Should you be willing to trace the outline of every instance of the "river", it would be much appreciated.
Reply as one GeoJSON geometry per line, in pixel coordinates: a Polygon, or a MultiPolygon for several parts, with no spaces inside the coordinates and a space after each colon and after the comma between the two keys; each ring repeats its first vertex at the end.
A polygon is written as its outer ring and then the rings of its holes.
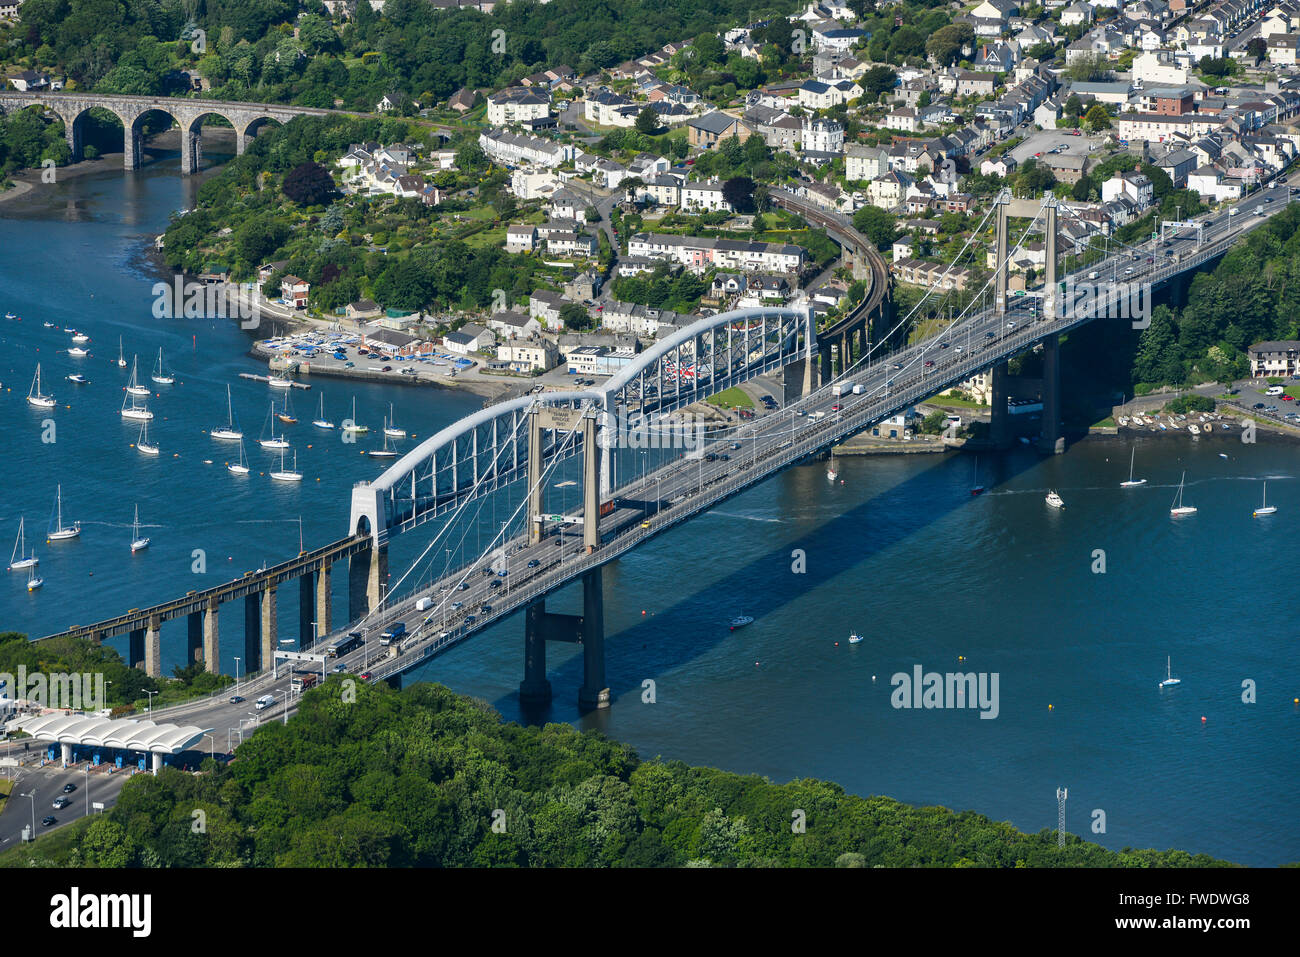
{"type": "MultiPolygon", "coordinates": [[[[769,776],[829,778],[854,792],[977,811],[1029,831],[1056,827],[1056,788],[1068,787],[1067,829],[1109,847],[1178,847],[1258,866],[1300,860],[1291,788],[1300,775],[1300,675],[1285,590],[1300,508],[1295,445],[1221,435],[1139,440],[1136,470],[1149,484],[1125,491],[1130,444],[1094,438],[1046,460],[1027,448],[980,459],[985,495],[971,498],[972,459],[956,455],[841,458],[841,484],[828,484],[823,465],[792,469],[653,541],[605,569],[609,711],[579,716],[580,648],[554,644],[548,653],[555,703],[542,714],[521,715],[516,692],[523,668],[522,620],[516,615],[409,676],[484,698],[509,719],[566,721],[627,741],[642,754],[769,776]],[[997,709],[895,708],[891,677],[922,670],[998,675],[997,709]],[[1195,516],[1171,520],[1169,505],[1183,470],[1195,516]],[[1253,519],[1266,477],[1273,517],[1253,519]],[[1161,690],[1168,655],[1181,684],[1161,690]],[[1046,507],[1047,489],[1058,489],[1067,509],[1046,507]],[[732,632],[726,622],[743,613],[756,622],[732,632]]],[[[46,585],[30,595],[15,572],[0,590],[0,628],[44,634],[212,584],[297,553],[300,527],[308,548],[346,533],[349,487],[383,468],[354,446],[309,425],[321,390],[336,422],[351,412],[376,428],[392,402],[399,424],[421,437],[479,407],[481,399],[462,393],[324,380],[292,397],[302,424],[288,429],[305,482],[281,487],[264,476],[279,460],[256,445],[272,392],[236,374],[265,368],[245,355],[250,341],[232,323],[154,319],[149,246],[173,209],[192,206],[196,181],[181,179],[174,154],[138,170],[70,178],[0,206],[0,308],[24,319],[0,324],[0,401],[10,459],[0,517],[8,548],[24,515],[46,585]],[[162,456],[149,460],[130,447],[139,431],[119,416],[126,375],[116,368],[119,335],[147,378],[160,346],[179,381],[149,400],[162,456]],[[203,433],[224,419],[229,384],[255,472],[239,480],[223,467],[234,451],[203,433]],[[80,541],[47,545],[42,538],[61,481],[65,519],[83,522],[80,541]],[[60,408],[39,413],[24,402],[37,361],[60,408]],[[65,325],[91,334],[91,358],[70,358],[65,325]],[[137,503],[151,548],[130,555],[131,517],[137,503]],[[63,378],[75,370],[93,380],[79,389],[63,378]]],[[[241,614],[223,615],[223,668],[242,652],[241,614]]],[[[184,624],[164,628],[164,666],[184,659],[184,624]]],[[[293,601],[281,601],[281,635],[298,634],[293,601]]],[[[417,544],[394,545],[394,577],[407,568],[417,544]]],[[[580,611],[575,587],[548,603],[551,610],[580,611]]],[[[335,574],[335,609],[346,608],[345,575],[335,574]]]]}

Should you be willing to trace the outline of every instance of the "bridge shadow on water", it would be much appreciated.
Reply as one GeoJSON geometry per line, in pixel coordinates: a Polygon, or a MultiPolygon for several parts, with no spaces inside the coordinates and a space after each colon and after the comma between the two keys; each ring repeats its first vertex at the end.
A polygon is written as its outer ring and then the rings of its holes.
{"type": "MultiPolygon", "coordinates": [[[[613,707],[629,694],[639,699],[645,677],[655,678],[692,662],[734,636],[726,624],[732,614],[729,596],[744,594],[744,613],[759,621],[820,587],[972,503],[968,487],[969,456],[942,454],[925,468],[800,535],[753,556],[747,563],[705,587],[691,590],[686,580],[677,601],[634,626],[606,635],[606,675],[613,707]],[[807,557],[806,573],[796,576],[791,572],[793,550],[801,549],[807,557]],[[956,489],[951,468],[958,468],[967,479],[956,489]],[[719,610],[702,621],[700,608],[711,606],[719,610]],[[755,589],[754,582],[772,582],[775,587],[755,589]]],[[[547,669],[556,701],[542,708],[524,708],[515,691],[491,702],[504,715],[531,724],[573,720],[573,698],[583,681],[583,659],[580,651],[547,669]]],[[[988,493],[1038,465],[1044,457],[1029,448],[1016,448],[1003,453],[981,453],[980,475],[988,493]]],[[[787,483],[786,490],[772,490],[780,502],[808,485],[799,471],[816,470],[810,480],[825,483],[823,462],[790,467],[765,481],[787,483]]],[[[523,616],[517,613],[500,622],[517,633],[519,679],[523,669],[523,616]]],[[[610,712],[604,709],[579,716],[582,727],[604,730],[610,712]]],[[[838,595],[832,600],[860,607],[878,599],[858,594],[838,595]]],[[[717,509],[766,484],[760,482],[692,519],[698,523],[717,509]]],[[[669,549],[676,529],[666,532],[662,540],[641,547],[669,549]]],[[[605,602],[609,621],[610,588],[607,580],[605,602]]],[[[719,538],[719,548],[727,547],[726,537],[719,538]]]]}

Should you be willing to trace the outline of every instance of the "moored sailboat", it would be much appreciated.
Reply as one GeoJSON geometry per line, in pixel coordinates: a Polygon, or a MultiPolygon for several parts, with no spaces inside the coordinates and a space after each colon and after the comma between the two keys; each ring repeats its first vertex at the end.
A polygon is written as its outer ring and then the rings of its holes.
{"type": "Polygon", "coordinates": [[[407,434],[405,430],[395,426],[394,421],[393,404],[390,402],[390,414],[384,428],[384,434],[394,438],[405,438],[407,434]]]}
{"type": "Polygon", "coordinates": [[[142,425],[140,434],[137,440],[136,445],[137,450],[144,454],[149,455],[156,456],[160,454],[160,450],[158,446],[150,441],[148,435],[148,423],[146,420],[142,425]]]}
{"type": "Polygon", "coordinates": [[[158,359],[156,366],[151,378],[156,383],[166,385],[174,384],[175,380],[173,376],[166,372],[163,361],[163,349],[160,347],[158,359]]]}
{"type": "Polygon", "coordinates": [[[52,395],[46,395],[41,392],[41,370],[39,362],[36,367],[36,371],[31,389],[27,398],[28,403],[35,407],[42,408],[52,408],[56,405],[56,401],[52,395]]]}
{"type": "Polygon", "coordinates": [[[323,391],[320,396],[320,402],[319,406],[318,417],[312,421],[313,426],[324,429],[332,429],[335,427],[333,422],[325,418],[323,406],[323,391]]]}
{"type": "Polygon", "coordinates": [[[301,473],[296,470],[296,449],[294,455],[294,466],[292,470],[285,469],[284,462],[284,452],[281,453],[281,462],[280,469],[270,473],[270,478],[275,481],[292,482],[301,482],[303,477],[301,473]]]}
{"type": "Polygon", "coordinates": [[[11,571],[29,568],[40,563],[33,550],[32,554],[28,555],[25,548],[25,521],[21,516],[18,535],[8,568],[11,571]]]}
{"type": "Polygon", "coordinates": [[[264,425],[263,436],[259,440],[259,444],[264,448],[286,450],[291,446],[283,436],[276,437],[275,430],[274,403],[272,402],[269,409],[267,423],[270,427],[271,431],[271,438],[265,438],[266,428],[264,425]]]}
{"type": "Polygon", "coordinates": [[[1170,510],[1171,516],[1181,516],[1195,513],[1197,511],[1196,507],[1183,505],[1183,500],[1185,477],[1185,470],[1182,475],[1174,501],[1170,510]]]}
{"type": "Polygon", "coordinates": [[[238,463],[230,463],[226,466],[231,473],[241,475],[248,474],[250,470],[246,462],[243,442],[241,437],[239,446],[240,452],[240,457],[238,463]]]}
{"type": "Polygon", "coordinates": [[[1266,496],[1267,484],[1265,480],[1263,492],[1263,501],[1261,507],[1253,511],[1253,517],[1257,517],[1265,515],[1270,515],[1277,512],[1276,506],[1268,506],[1266,496]]]}
{"type": "Polygon", "coordinates": [[[147,396],[151,393],[148,388],[140,384],[138,380],[138,357],[133,357],[132,370],[129,382],[126,388],[127,393],[134,396],[147,396]]]}
{"type": "Polygon", "coordinates": [[[1120,486],[1124,488],[1141,486],[1146,483],[1146,479],[1134,479],[1135,445],[1131,451],[1130,474],[1128,480],[1120,482],[1120,486]]]}
{"type": "Polygon", "coordinates": [[[230,388],[228,384],[227,390],[228,394],[228,422],[226,426],[220,426],[209,431],[211,437],[219,439],[242,440],[244,434],[236,428],[233,419],[233,409],[231,398],[230,388]]]}
{"type": "Polygon", "coordinates": [[[1163,689],[1168,686],[1176,685],[1181,683],[1181,679],[1173,677],[1171,671],[1171,657],[1167,655],[1167,677],[1159,683],[1159,687],[1163,689]]]}
{"type": "Polygon", "coordinates": [[[150,537],[141,537],[139,529],[138,504],[135,507],[135,516],[133,528],[133,535],[130,547],[132,554],[148,547],[150,543],[150,537]]]}
{"type": "Polygon", "coordinates": [[[61,484],[57,487],[56,498],[56,520],[52,529],[47,532],[47,541],[58,541],[67,540],[79,537],[80,531],[80,522],[74,522],[71,526],[65,527],[62,521],[61,484]]]}

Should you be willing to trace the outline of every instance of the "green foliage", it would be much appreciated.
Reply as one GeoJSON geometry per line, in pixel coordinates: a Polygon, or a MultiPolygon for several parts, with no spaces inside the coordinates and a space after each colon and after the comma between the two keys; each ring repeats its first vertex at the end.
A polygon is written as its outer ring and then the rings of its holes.
{"type": "Polygon", "coordinates": [[[874,206],[864,206],[854,213],[853,224],[856,229],[870,240],[881,250],[889,249],[897,237],[897,222],[896,217],[884,210],[874,206]]]}
{"type": "Polygon", "coordinates": [[[115,807],[84,828],[74,846],[42,864],[100,867],[273,866],[612,867],[749,866],[854,867],[983,866],[1212,866],[1226,863],[1179,851],[1131,850],[1115,853],[1073,837],[1058,850],[1054,831],[1026,834],[977,814],[934,807],[914,808],[883,797],[860,798],[829,782],[801,778],[786,784],[677,762],[643,762],[625,745],[557,723],[534,728],[505,723],[484,704],[436,685],[418,684],[402,691],[361,684],[354,703],[343,703],[338,676],[304,696],[300,712],[286,725],[270,723],[238,748],[238,761],[197,776],[166,769],[156,777],[141,774],[127,782],[115,807]],[[190,826],[195,808],[206,811],[206,833],[194,834],[190,826]],[[790,827],[795,807],[806,816],[804,834],[790,827]]]}
{"type": "Polygon", "coordinates": [[[1190,412],[1213,412],[1217,404],[1211,397],[1193,394],[1178,397],[1166,404],[1166,410],[1176,414],[1182,414],[1190,412]]]}
{"type": "Polygon", "coordinates": [[[697,306],[700,299],[709,288],[709,280],[684,269],[674,276],[666,264],[659,264],[652,273],[616,278],[612,285],[613,296],[620,301],[636,303],[688,313],[697,306]]]}

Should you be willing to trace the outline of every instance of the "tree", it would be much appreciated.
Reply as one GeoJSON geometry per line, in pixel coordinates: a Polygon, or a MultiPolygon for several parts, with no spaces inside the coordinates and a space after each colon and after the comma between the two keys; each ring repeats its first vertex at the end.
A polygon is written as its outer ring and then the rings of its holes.
{"type": "Polygon", "coordinates": [[[974,40],[974,29],[968,24],[950,24],[934,32],[925,43],[925,53],[940,66],[949,66],[955,64],[961,56],[962,48],[974,40]]]}
{"type": "Polygon", "coordinates": [[[1079,117],[1083,111],[1082,101],[1077,94],[1071,93],[1064,105],[1064,111],[1065,115],[1073,117],[1079,117]]]}
{"type": "Polygon", "coordinates": [[[1110,115],[1102,104],[1097,103],[1090,108],[1083,118],[1085,123],[1089,129],[1095,132],[1104,129],[1108,129],[1112,126],[1110,115]]]}
{"type": "Polygon", "coordinates": [[[735,212],[747,214],[755,211],[754,195],[755,187],[754,181],[748,177],[732,177],[725,181],[722,186],[723,199],[729,204],[735,212]]]}
{"type": "Polygon", "coordinates": [[[1263,37],[1257,36],[1249,41],[1246,46],[1247,52],[1257,60],[1262,59],[1267,53],[1267,42],[1263,37]]]}
{"type": "Polygon", "coordinates": [[[570,303],[561,308],[560,319],[565,329],[573,331],[584,331],[595,327],[595,321],[590,315],[585,307],[576,303],[570,303]]]}
{"type": "Polygon", "coordinates": [[[865,72],[859,82],[865,92],[877,95],[896,86],[898,79],[897,73],[889,67],[881,65],[873,67],[865,72]]]}
{"type": "Polygon", "coordinates": [[[659,116],[651,106],[647,105],[638,115],[635,124],[635,129],[640,133],[647,135],[651,134],[659,128],[659,116]]]}
{"type": "Polygon", "coordinates": [[[855,213],[853,219],[854,227],[871,241],[881,250],[889,248],[897,237],[896,219],[891,213],[874,206],[864,206],[855,213]]]}
{"type": "Polygon", "coordinates": [[[322,165],[310,161],[301,164],[286,174],[282,187],[284,194],[292,201],[300,206],[322,205],[332,200],[337,193],[333,180],[328,170],[322,165]]]}

